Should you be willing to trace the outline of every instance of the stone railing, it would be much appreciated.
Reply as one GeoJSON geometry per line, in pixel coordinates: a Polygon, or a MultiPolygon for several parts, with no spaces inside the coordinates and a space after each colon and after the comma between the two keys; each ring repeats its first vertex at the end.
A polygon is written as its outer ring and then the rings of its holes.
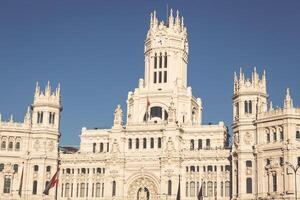
{"type": "Polygon", "coordinates": [[[282,108],[275,108],[277,109],[266,111],[268,112],[259,113],[258,116],[260,118],[265,118],[278,116],[282,115],[291,114],[300,114],[300,108],[292,108],[288,109],[282,108]]]}

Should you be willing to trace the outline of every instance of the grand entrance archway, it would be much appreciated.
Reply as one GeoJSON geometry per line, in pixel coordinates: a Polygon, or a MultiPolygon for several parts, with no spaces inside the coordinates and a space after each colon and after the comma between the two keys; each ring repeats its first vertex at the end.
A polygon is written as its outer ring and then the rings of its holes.
{"type": "Polygon", "coordinates": [[[153,181],[146,177],[140,177],[142,178],[138,178],[134,181],[133,181],[129,187],[128,192],[128,200],[157,200],[158,198],[158,192],[157,187],[153,181]]]}

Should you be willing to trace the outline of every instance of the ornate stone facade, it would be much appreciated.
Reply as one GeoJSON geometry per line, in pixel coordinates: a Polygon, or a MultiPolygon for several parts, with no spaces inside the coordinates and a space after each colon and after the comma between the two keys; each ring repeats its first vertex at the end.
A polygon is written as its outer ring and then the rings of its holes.
{"type": "Polygon", "coordinates": [[[52,93],[49,83],[43,93],[37,84],[32,106],[28,110],[22,123],[15,123],[12,118],[7,122],[0,120],[0,136],[1,140],[0,159],[0,199],[56,199],[67,200],[71,199],[136,200],[148,200],[175,199],[180,189],[181,199],[194,200],[200,194],[206,199],[290,199],[294,199],[293,174],[285,163],[289,162],[295,165],[299,156],[300,142],[300,110],[293,107],[292,99],[288,90],[283,108],[274,110],[267,100],[266,74],[260,79],[255,69],[250,80],[240,71],[240,77],[234,76],[233,117],[233,148],[227,148],[228,136],[227,128],[223,122],[206,125],[202,123],[202,100],[193,96],[191,87],[187,86],[187,71],[189,51],[187,33],[183,18],[176,12],[175,17],[171,9],[167,24],[158,20],[155,12],[151,13],[150,26],[145,42],[145,70],[144,79],[139,79],[138,88],[128,93],[126,118],[123,122],[123,110],[119,104],[115,110],[112,129],[92,129],[82,128],[80,148],[74,152],[74,148],[62,148],[58,153],[59,124],[61,107],[60,98],[60,86],[52,93]],[[60,159],[60,176],[56,196],[55,189],[51,190],[49,195],[42,194],[46,184],[55,172],[60,159]]]}

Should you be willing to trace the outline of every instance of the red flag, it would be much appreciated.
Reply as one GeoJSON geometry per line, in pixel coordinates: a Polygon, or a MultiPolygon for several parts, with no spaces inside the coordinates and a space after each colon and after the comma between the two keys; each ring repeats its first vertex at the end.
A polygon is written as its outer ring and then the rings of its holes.
{"type": "Polygon", "coordinates": [[[53,177],[52,177],[50,181],[47,185],[43,193],[43,194],[47,195],[49,194],[49,190],[54,187],[58,185],[58,179],[59,171],[59,167],[56,172],[53,177]]]}

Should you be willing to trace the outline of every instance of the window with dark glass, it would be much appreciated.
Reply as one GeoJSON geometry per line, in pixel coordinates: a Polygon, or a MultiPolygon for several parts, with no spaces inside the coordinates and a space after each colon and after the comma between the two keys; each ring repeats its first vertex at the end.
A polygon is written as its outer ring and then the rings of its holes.
{"type": "Polygon", "coordinates": [[[139,140],[140,139],[136,138],[136,149],[139,149],[139,140]]]}
{"type": "Polygon", "coordinates": [[[208,172],[212,172],[213,171],[213,167],[210,165],[208,165],[208,172]]]}
{"type": "Polygon", "coordinates": [[[210,139],[206,139],[206,148],[210,148],[211,143],[210,145],[210,139]]]}
{"type": "Polygon", "coordinates": [[[277,141],[277,133],[275,132],[273,132],[273,140],[276,141],[277,141]]]}
{"type": "Polygon", "coordinates": [[[270,133],[267,133],[266,136],[267,141],[269,144],[270,140],[270,133]]]}
{"type": "Polygon", "coordinates": [[[162,83],[162,71],[159,71],[159,75],[158,80],[159,83],[162,83]]]}
{"type": "Polygon", "coordinates": [[[249,193],[247,194],[252,193],[252,178],[247,178],[246,181],[246,193],[249,193]]]}
{"type": "Polygon", "coordinates": [[[162,140],[159,136],[158,141],[158,148],[161,148],[162,144],[162,140]]]}
{"type": "Polygon", "coordinates": [[[280,140],[283,141],[284,139],[283,131],[280,131],[280,140]]]}
{"type": "Polygon", "coordinates": [[[10,193],[11,191],[11,180],[10,176],[5,176],[4,179],[4,184],[3,193],[10,193]]]}
{"type": "Polygon", "coordinates": [[[191,172],[195,172],[195,166],[191,166],[190,169],[191,172]]]}
{"type": "Polygon", "coordinates": [[[296,139],[300,139],[300,131],[296,131],[296,139]]]}
{"type": "Polygon", "coordinates": [[[167,71],[164,71],[164,83],[167,83],[167,71]]]}
{"type": "Polygon", "coordinates": [[[198,149],[202,149],[202,139],[198,139],[198,149]]]}
{"type": "Polygon", "coordinates": [[[277,190],[277,176],[275,172],[272,176],[273,186],[273,191],[276,192],[277,190]]]}
{"type": "Polygon", "coordinates": [[[154,76],[153,79],[154,77],[153,82],[156,83],[157,83],[157,72],[154,72],[154,76]]]}
{"type": "Polygon", "coordinates": [[[37,187],[38,183],[35,179],[35,181],[33,181],[33,187],[32,194],[35,195],[37,194],[37,187]]]}
{"type": "Polygon", "coordinates": [[[13,169],[15,173],[18,173],[18,164],[14,164],[13,167],[13,169]]]}
{"type": "Polygon", "coordinates": [[[159,68],[162,68],[162,53],[160,53],[159,60],[159,68]]]}
{"type": "Polygon", "coordinates": [[[20,150],[20,142],[16,142],[15,146],[15,150],[18,151],[20,150]]]}
{"type": "Polygon", "coordinates": [[[252,161],[248,160],[246,162],[246,167],[252,167],[252,161]]]}
{"type": "Polygon", "coordinates": [[[147,139],[145,138],[143,138],[143,148],[146,149],[147,147],[147,139]]]}
{"type": "Polygon", "coordinates": [[[190,150],[194,150],[194,141],[193,138],[190,142],[190,150]]]}
{"type": "Polygon", "coordinates": [[[164,67],[167,68],[168,59],[167,52],[165,52],[164,59],[164,67]]]}
{"type": "Polygon", "coordinates": [[[158,68],[157,67],[157,53],[155,53],[154,60],[154,69],[158,68]]]}
{"type": "Polygon", "coordinates": [[[150,141],[150,148],[154,148],[154,138],[151,138],[150,141]]]}
{"type": "Polygon", "coordinates": [[[96,143],[93,143],[93,153],[97,152],[96,151],[96,143]]]}
{"type": "Polygon", "coordinates": [[[34,165],[34,172],[37,172],[39,170],[39,166],[38,165],[34,165]]]}
{"type": "Polygon", "coordinates": [[[231,166],[229,165],[225,165],[225,171],[230,171],[231,170],[231,166]]]}
{"type": "Polygon", "coordinates": [[[113,181],[112,184],[112,196],[116,196],[116,181],[113,181]]]}
{"type": "Polygon", "coordinates": [[[6,149],[6,141],[2,141],[1,145],[1,149],[6,149]]]}
{"type": "Polygon", "coordinates": [[[162,108],[157,106],[153,106],[155,107],[151,107],[150,112],[150,114],[151,118],[156,117],[162,118],[162,108]]]}
{"type": "Polygon", "coordinates": [[[8,149],[8,150],[12,150],[13,148],[13,142],[9,142],[8,149]]]}
{"type": "Polygon", "coordinates": [[[128,149],[132,149],[132,139],[129,139],[128,142],[128,149]]]}
{"type": "Polygon", "coordinates": [[[170,180],[168,180],[168,195],[172,195],[172,181],[170,180]]]}
{"type": "Polygon", "coordinates": [[[98,151],[103,152],[104,150],[104,144],[102,143],[100,143],[100,150],[98,151]]]}

